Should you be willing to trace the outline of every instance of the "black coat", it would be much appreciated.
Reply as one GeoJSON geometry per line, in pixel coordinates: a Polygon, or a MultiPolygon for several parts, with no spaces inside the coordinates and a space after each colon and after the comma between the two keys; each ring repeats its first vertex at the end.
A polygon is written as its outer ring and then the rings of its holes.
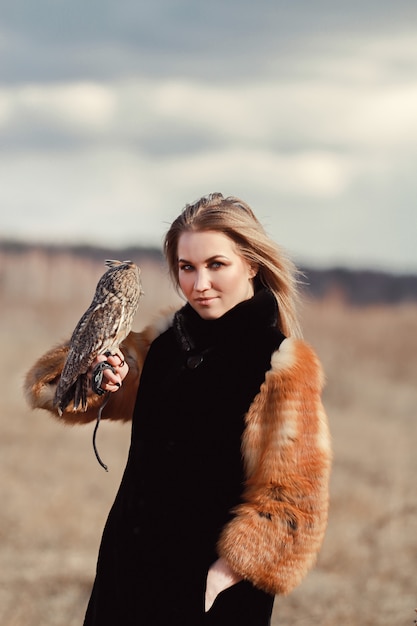
{"type": "Polygon", "coordinates": [[[240,304],[217,320],[202,320],[188,304],[175,315],[173,325],[152,343],[144,365],[133,418],[131,447],[123,479],[104,531],[97,566],[97,574],[84,626],[188,626],[204,624],[204,592],[208,568],[217,559],[216,546],[220,531],[232,515],[231,510],[240,500],[243,483],[241,444],[245,415],[260,387],[270,366],[271,356],[284,338],[277,328],[277,307],[275,299],[269,292],[261,291],[251,299],[240,304]]]}

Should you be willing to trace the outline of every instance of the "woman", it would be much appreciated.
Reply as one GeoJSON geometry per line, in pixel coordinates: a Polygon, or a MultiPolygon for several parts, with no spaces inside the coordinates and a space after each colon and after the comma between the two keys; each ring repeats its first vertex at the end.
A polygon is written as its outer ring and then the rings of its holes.
{"type": "MultiPolygon", "coordinates": [[[[166,235],[164,248],[172,278],[188,302],[179,311],[140,333],[131,332],[121,347],[121,353],[107,358],[114,370],[105,369],[102,385],[108,400],[102,417],[132,421],[131,447],[123,479],[103,533],[96,574],[84,626],[181,626],[268,626],[275,594],[289,594],[313,565],[323,539],[327,519],[330,452],[327,424],[320,399],[323,379],[320,365],[312,349],[297,337],[299,332],[295,310],[296,274],[293,266],[266,234],[250,208],[241,200],[215,193],[185,207],[166,235]]],[[[64,345],[45,354],[27,374],[26,391],[31,405],[53,411],[52,398],[67,350],[64,345]]],[[[90,394],[86,413],[65,412],[63,416],[69,423],[95,420],[104,396],[90,394]]]]}

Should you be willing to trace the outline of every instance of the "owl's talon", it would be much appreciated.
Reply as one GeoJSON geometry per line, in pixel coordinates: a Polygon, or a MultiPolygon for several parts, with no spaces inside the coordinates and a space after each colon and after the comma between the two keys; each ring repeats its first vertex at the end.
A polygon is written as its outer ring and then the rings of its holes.
{"type": "Polygon", "coordinates": [[[103,378],[103,374],[104,370],[109,369],[115,374],[115,369],[106,361],[97,364],[92,373],[92,377],[91,382],[92,389],[95,394],[101,396],[107,392],[101,388],[103,378]]]}
{"type": "Polygon", "coordinates": [[[120,354],[116,353],[114,354],[109,351],[109,350],[104,353],[104,356],[109,357],[118,357],[120,362],[119,361],[118,367],[122,367],[125,365],[125,361],[121,358],[120,354]]]}

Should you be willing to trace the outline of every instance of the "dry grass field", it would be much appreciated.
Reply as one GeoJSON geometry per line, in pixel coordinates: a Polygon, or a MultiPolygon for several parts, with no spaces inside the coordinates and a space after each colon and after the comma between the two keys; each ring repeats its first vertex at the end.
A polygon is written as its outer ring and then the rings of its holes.
{"type": "MultiPolygon", "coordinates": [[[[331,488],[331,510],[327,537],[317,566],[290,597],[276,599],[273,626],[375,626],[413,626],[417,601],[417,419],[417,306],[351,308],[332,300],[304,303],[303,318],[306,339],[318,350],[328,376],[324,399],[330,420],[334,446],[334,463],[331,488]]],[[[30,254],[0,255],[1,382],[0,459],[0,625],[5,626],[80,626],[92,582],[101,532],[123,470],[129,442],[129,426],[103,423],[98,434],[99,451],[111,470],[106,474],[96,461],[92,447],[92,426],[66,428],[41,411],[31,412],[25,404],[21,389],[24,373],[38,355],[68,335],[90,301],[96,283],[104,267],[63,254],[50,258],[37,251],[30,254]]],[[[145,264],[143,272],[145,294],[134,328],[140,328],[167,299],[175,300],[161,268],[145,264]]]]}

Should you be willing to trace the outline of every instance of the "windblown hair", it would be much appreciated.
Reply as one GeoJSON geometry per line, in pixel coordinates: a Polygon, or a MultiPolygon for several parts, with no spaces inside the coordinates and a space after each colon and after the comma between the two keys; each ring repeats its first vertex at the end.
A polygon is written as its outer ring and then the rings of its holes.
{"type": "Polygon", "coordinates": [[[216,231],[223,233],[233,241],[242,257],[252,266],[258,268],[255,285],[261,285],[269,289],[274,295],[277,301],[279,310],[278,323],[280,330],[287,336],[301,336],[296,309],[298,298],[298,270],[280,247],[269,237],[249,206],[238,198],[231,196],[226,198],[220,193],[213,193],[201,198],[193,204],[187,204],[182,212],[174,221],[166,234],[164,241],[164,251],[173,283],[179,291],[178,242],[183,232],[216,231]]]}

